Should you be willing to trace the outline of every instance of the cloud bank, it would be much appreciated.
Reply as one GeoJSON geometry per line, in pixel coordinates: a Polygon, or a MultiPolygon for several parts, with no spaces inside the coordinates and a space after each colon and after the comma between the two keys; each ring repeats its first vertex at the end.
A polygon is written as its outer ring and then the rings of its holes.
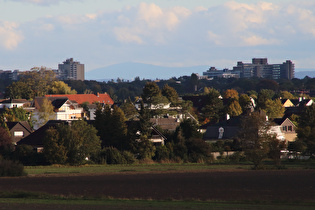
{"type": "MultiPolygon", "coordinates": [[[[288,4],[280,3],[263,2],[247,4],[234,1],[230,1],[219,6],[208,8],[198,6],[194,9],[188,9],[181,6],[167,8],[161,7],[158,3],[141,3],[135,7],[127,6],[117,11],[107,11],[105,7],[94,13],[43,17],[33,21],[18,24],[11,22],[0,21],[0,51],[28,51],[30,56],[37,56],[44,59],[61,59],[63,55],[86,59],[90,63],[90,68],[95,68],[121,62],[130,61],[176,66],[201,65],[208,64],[222,67],[231,67],[238,59],[245,59],[249,60],[253,57],[264,56],[275,60],[275,62],[291,59],[296,60],[298,64],[315,66],[314,58],[315,40],[315,1],[294,1],[288,4]],[[42,56],[42,50],[46,50],[46,57],[42,56]],[[303,64],[302,60],[308,62],[303,64]]],[[[42,5],[56,4],[61,1],[51,0],[20,0],[20,2],[27,2],[42,5]]]]}

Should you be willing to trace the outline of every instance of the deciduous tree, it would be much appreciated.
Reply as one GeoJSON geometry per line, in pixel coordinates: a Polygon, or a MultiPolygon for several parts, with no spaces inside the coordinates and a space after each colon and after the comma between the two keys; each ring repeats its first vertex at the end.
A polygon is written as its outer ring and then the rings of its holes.
{"type": "Polygon", "coordinates": [[[255,169],[259,169],[263,166],[262,162],[267,156],[270,150],[269,143],[273,136],[267,132],[270,130],[270,124],[266,120],[265,116],[258,112],[254,112],[249,115],[243,117],[241,124],[241,129],[239,135],[241,142],[241,146],[246,156],[249,160],[253,162],[255,169]]]}
{"type": "Polygon", "coordinates": [[[89,158],[93,155],[97,154],[101,148],[101,144],[100,139],[97,135],[97,131],[92,125],[88,125],[87,122],[80,120],[76,121],[72,121],[71,125],[64,124],[60,124],[55,128],[50,128],[47,132],[45,136],[44,143],[44,153],[48,161],[52,163],[58,163],[62,164],[64,163],[68,163],[73,165],[82,164],[86,158],[89,158]]]}

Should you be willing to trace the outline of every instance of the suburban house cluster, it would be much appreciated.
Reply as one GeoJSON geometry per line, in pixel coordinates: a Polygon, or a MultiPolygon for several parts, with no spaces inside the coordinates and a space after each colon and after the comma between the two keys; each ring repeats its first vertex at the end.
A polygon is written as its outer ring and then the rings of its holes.
{"type": "MultiPolygon", "coordinates": [[[[54,111],[49,121],[44,125],[36,124],[36,120],[33,126],[35,130],[34,132],[28,122],[6,122],[11,134],[14,144],[27,144],[32,146],[40,152],[43,148],[42,138],[47,128],[53,127],[60,123],[71,123],[72,120],[84,119],[92,121],[95,119],[96,102],[103,106],[108,105],[112,106],[115,103],[107,93],[101,94],[97,94],[46,95],[43,97],[37,97],[31,102],[21,99],[6,99],[0,100],[0,108],[5,108],[22,107],[33,115],[34,118],[39,120],[40,111],[43,105],[45,99],[51,102],[54,108],[54,111]]],[[[300,99],[281,99],[282,103],[286,110],[283,118],[269,120],[265,115],[266,121],[269,121],[272,126],[268,132],[276,135],[278,139],[288,142],[296,141],[296,125],[288,118],[293,114],[299,115],[304,108],[313,104],[313,99],[298,98],[300,99]]],[[[227,115],[226,118],[221,120],[215,124],[207,124],[200,127],[199,131],[203,133],[203,140],[211,142],[230,140],[236,138],[241,128],[241,121],[242,115],[235,117],[231,117],[227,115]]],[[[174,131],[184,119],[189,118],[196,120],[191,114],[183,114],[179,112],[172,115],[167,114],[156,116],[150,120],[153,125],[151,141],[157,144],[165,144],[166,137],[156,128],[159,127],[165,130],[174,131]]],[[[202,96],[185,96],[182,100],[190,100],[197,109],[203,107],[202,96]]],[[[169,110],[180,109],[180,107],[172,107],[168,104],[157,105],[160,109],[169,110]]],[[[253,98],[249,110],[253,111],[256,105],[253,98]]],[[[141,106],[139,100],[134,105],[136,110],[141,106]]],[[[145,106],[152,109],[157,109],[155,108],[145,104],[145,106]]]]}
{"type": "Polygon", "coordinates": [[[16,144],[22,139],[27,137],[31,134],[37,132],[41,128],[39,115],[45,99],[51,102],[53,106],[53,112],[49,119],[54,122],[68,122],[74,120],[83,119],[90,120],[94,120],[96,108],[97,108],[95,103],[99,103],[101,105],[112,105],[115,103],[108,94],[104,93],[105,94],[84,94],[62,95],[47,95],[44,97],[37,97],[31,102],[24,99],[4,99],[0,100],[0,108],[3,109],[8,108],[8,109],[16,107],[19,108],[21,107],[29,112],[34,120],[33,127],[36,131],[34,132],[29,123],[25,121],[19,122],[6,122],[7,126],[10,131],[13,144],[16,144]],[[86,111],[81,105],[85,103],[88,108],[86,111]]]}

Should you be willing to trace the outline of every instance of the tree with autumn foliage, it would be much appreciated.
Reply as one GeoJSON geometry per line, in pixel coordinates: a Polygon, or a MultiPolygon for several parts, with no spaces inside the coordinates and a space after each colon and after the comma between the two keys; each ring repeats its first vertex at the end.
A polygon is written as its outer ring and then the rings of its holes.
{"type": "Polygon", "coordinates": [[[268,132],[270,129],[270,123],[266,120],[266,116],[259,112],[254,112],[250,114],[243,117],[241,123],[241,129],[238,136],[241,141],[241,147],[249,161],[252,161],[254,165],[254,169],[259,169],[263,167],[263,160],[268,157],[270,150],[270,142],[276,138],[276,137],[268,132]]]}
{"type": "Polygon", "coordinates": [[[225,112],[231,116],[240,116],[238,115],[242,114],[242,108],[239,103],[239,95],[237,91],[233,89],[228,89],[223,93],[223,97],[226,101],[225,110],[225,112]]]}

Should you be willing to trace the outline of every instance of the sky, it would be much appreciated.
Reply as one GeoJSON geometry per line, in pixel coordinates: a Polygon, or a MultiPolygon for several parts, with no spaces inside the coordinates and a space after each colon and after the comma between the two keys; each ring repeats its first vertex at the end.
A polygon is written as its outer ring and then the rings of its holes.
{"type": "Polygon", "coordinates": [[[45,66],[54,69],[58,68],[58,64],[69,58],[73,58],[85,65],[87,71],[123,62],[136,62],[171,67],[186,67],[200,65],[214,66],[219,69],[235,67],[237,61],[251,62],[252,58],[267,57],[270,64],[281,63],[287,60],[292,60],[297,68],[315,69],[315,0],[166,0],[70,0],[0,0],[0,69],[7,70],[28,70],[33,67],[45,66]]]}

